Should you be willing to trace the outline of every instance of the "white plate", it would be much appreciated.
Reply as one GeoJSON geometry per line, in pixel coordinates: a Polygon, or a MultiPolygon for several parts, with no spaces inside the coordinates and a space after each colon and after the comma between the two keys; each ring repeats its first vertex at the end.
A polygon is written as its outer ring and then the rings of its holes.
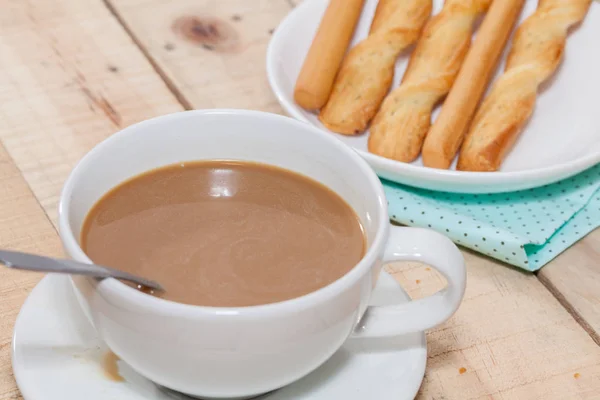
{"type": "MultiPolygon", "coordinates": [[[[367,152],[367,134],[355,136],[336,135],[344,142],[358,151],[370,164],[381,177],[409,185],[436,190],[471,193],[482,193],[511,191],[544,185],[570,176],[600,162],[600,120],[598,105],[598,91],[600,87],[600,52],[597,47],[600,36],[600,5],[594,1],[582,26],[574,30],[568,38],[565,58],[555,77],[543,88],[533,116],[515,147],[503,164],[499,172],[485,173],[442,170],[423,167],[420,159],[411,164],[386,159],[367,152]]],[[[314,114],[307,112],[293,102],[293,89],[304,59],[327,5],[328,0],[304,0],[302,4],[289,14],[277,29],[270,43],[267,56],[267,72],[272,89],[285,110],[292,116],[325,129],[314,114]]],[[[366,37],[378,0],[367,0],[353,39],[353,44],[366,37]]],[[[398,59],[393,87],[397,87],[407,65],[408,55],[398,59]]],[[[527,0],[520,20],[535,11],[537,1],[527,0]]],[[[441,10],[442,0],[434,0],[434,13],[441,10]]]]}
{"type": "MultiPolygon", "coordinates": [[[[12,359],[14,375],[24,398],[28,400],[104,400],[108,399],[131,400],[148,400],[191,399],[186,396],[162,388],[143,378],[122,362],[118,362],[119,372],[126,382],[116,382],[105,377],[101,362],[107,348],[97,337],[95,331],[80,309],[68,278],[64,276],[47,276],[35,287],[20,311],[14,330],[12,359]]],[[[423,332],[390,339],[374,340],[350,340],[321,367],[306,377],[284,388],[260,397],[261,400],[318,400],[341,399],[350,400],[375,399],[414,399],[424,376],[426,361],[426,340],[423,332]]],[[[372,303],[378,305],[408,302],[409,298],[388,274],[382,273],[373,295],[372,303]]]]}

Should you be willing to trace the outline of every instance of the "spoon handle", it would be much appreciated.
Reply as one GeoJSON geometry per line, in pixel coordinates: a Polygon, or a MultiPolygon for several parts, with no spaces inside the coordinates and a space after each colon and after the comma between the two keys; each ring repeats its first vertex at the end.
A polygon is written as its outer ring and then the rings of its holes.
{"type": "Polygon", "coordinates": [[[153,289],[162,290],[162,287],[156,282],[132,275],[125,272],[106,267],[93,264],[86,264],[72,260],[62,259],[58,259],[26,253],[4,250],[0,250],[0,263],[10,268],[23,270],[53,273],[61,273],[90,276],[100,278],[107,278],[111,277],[127,281],[153,289]]]}

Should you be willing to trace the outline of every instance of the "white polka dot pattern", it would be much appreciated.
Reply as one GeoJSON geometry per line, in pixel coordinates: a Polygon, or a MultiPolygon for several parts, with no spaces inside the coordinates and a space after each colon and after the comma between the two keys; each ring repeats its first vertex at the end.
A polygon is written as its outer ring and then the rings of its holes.
{"type": "Polygon", "coordinates": [[[573,177],[550,185],[523,191],[509,193],[473,195],[430,191],[383,181],[392,220],[410,226],[428,227],[444,234],[458,244],[502,261],[530,271],[536,271],[570,246],[600,225],[600,163],[590,169],[573,177]]]}

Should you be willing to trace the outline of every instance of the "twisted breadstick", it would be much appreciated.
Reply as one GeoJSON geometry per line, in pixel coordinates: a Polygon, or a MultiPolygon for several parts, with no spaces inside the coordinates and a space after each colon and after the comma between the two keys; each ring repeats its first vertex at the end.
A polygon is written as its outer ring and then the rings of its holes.
{"type": "Polygon", "coordinates": [[[498,169],[505,156],[516,140],[520,131],[533,111],[539,85],[551,76],[556,69],[562,57],[569,28],[583,20],[592,0],[540,0],[536,12],[526,19],[516,32],[504,73],[498,80],[476,114],[461,150],[458,165],[458,170],[479,171],[494,171],[498,169]]]}
{"type": "Polygon", "coordinates": [[[385,99],[370,128],[369,147],[370,151],[381,156],[405,162],[412,162],[418,157],[425,137],[429,129],[432,109],[439,100],[448,93],[463,62],[471,41],[473,23],[477,17],[489,7],[491,0],[447,0],[441,12],[432,18],[427,24],[412,56],[401,85],[385,99]]]}
{"type": "Polygon", "coordinates": [[[432,7],[432,0],[380,0],[371,27],[369,36],[352,49],[344,59],[329,99],[319,116],[321,121],[328,129],[345,134],[356,134],[364,130],[377,111],[391,84],[394,72],[395,61],[399,53],[417,40],[424,24],[430,15],[432,7]]]}

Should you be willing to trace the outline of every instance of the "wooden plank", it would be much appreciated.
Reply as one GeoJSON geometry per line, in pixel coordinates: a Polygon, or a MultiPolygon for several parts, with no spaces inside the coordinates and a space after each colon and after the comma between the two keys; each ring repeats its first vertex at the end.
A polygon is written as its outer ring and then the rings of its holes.
{"type": "MultiPolygon", "coordinates": [[[[418,399],[595,399],[600,398],[600,350],[590,337],[532,274],[521,272],[464,250],[468,271],[468,283],[465,298],[458,312],[445,324],[427,333],[429,355],[426,376],[418,399]]],[[[415,299],[432,293],[444,286],[445,281],[429,268],[413,263],[387,267],[415,299]]]]}
{"type": "Polygon", "coordinates": [[[289,11],[291,7],[287,0],[221,0],[188,0],[173,2],[158,0],[116,0],[107,2],[160,70],[164,78],[180,92],[185,103],[194,108],[211,108],[215,107],[248,108],[277,112],[282,111],[270,90],[266,75],[266,50],[269,38],[277,24],[289,11]]]}
{"type": "MultiPolygon", "coordinates": [[[[41,202],[51,218],[55,221],[57,201],[63,181],[74,164],[87,150],[121,127],[149,117],[183,109],[103,3],[67,1],[11,2],[3,4],[0,14],[0,130],[0,137],[10,154],[0,145],[0,247],[57,256],[61,254],[61,246],[56,232],[37,199],[41,202]],[[27,184],[35,191],[36,199],[27,184]]],[[[14,322],[21,305],[40,275],[0,268],[0,400],[21,399],[13,378],[10,354],[10,346],[14,322]]]]}
{"type": "Polygon", "coordinates": [[[55,222],[57,202],[61,187],[70,169],[91,147],[120,128],[153,116],[181,110],[181,106],[110,12],[101,1],[85,2],[74,0],[57,0],[36,2],[9,2],[2,7],[0,27],[0,138],[48,214],[55,222]]]}
{"type": "Polygon", "coordinates": [[[582,240],[577,243],[540,271],[538,277],[544,284],[561,302],[573,315],[600,346],[600,229],[597,229],[582,240]]]}
{"type": "MultiPolygon", "coordinates": [[[[9,12],[0,15],[0,55],[3,61],[0,85],[0,114],[3,120],[0,135],[33,189],[51,214],[65,173],[80,154],[121,125],[156,114],[179,108],[165,86],[158,80],[150,67],[123,34],[106,10],[87,4],[81,6],[74,0],[49,5],[12,3],[9,12]],[[44,60],[36,57],[35,52],[45,53],[52,44],[47,31],[53,32],[60,56],[49,54],[51,71],[37,67],[44,60]],[[85,77],[85,89],[73,81],[79,76],[77,70],[85,77]],[[21,16],[28,14],[38,16],[34,24],[21,16]],[[114,84],[118,72],[127,73],[126,77],[114,84]],[[66,67],[57,69],[53,63],[65,60],[66,67]],[[7,40],[3,30],[12,31],[13,40],[7,40]],[[87,50],[88,43],[99,48],[87,50]],[[111,52],[116,48],[121,49],[117,55],[111,52]],[[93,110],[86,109],[88,99],[93,110]]],[[[532,399],[594,398],[599,388],[599,351],[590,338],[534,277],[467,253],[469,284],[464,304],[452,321],[428,334],[430,354],[428,373],[420,397],[455,399],[477,398],[532,399]]],[[[196,100],[187,99],[192,106],[201,98],[218,99],[215,105],[229,106],[240,100],[235,96],[246,87],[247,78],[242,76],[240,86],[228,83],[227,88],[209,83],[205,85],[178,86],[181,93],[194,92],[196,100]]],[[[423,267],[412,265],[402,267],[397,265],[392,268],[414,296],[436,290],[442,285],[438,277],[423,267]]],[[[255,103],[244,107],[269,109],[270,90],[265,87],[255,103]]],[[[0,382],[0,399],[11,398],[16,392],[11,380],[0,382]]],[[[27,227],[18,219],[27,236],[43,230],[34,223],[27,227]]],[[[197,70],[208,74],[220,64],[196,64],[197,70]]],[[[8,349],[4,345],[0,358],[0,368],[7,369],[8,349]]],[[[8,204],[24,203],[18,196],[7,200],[8,204]]],[[[59,249],[39,248],[40,252],[51,254],[59,249]]],[[[178,63],[197,62],[182,56],[178,63]]],[[[8,215],[19,215],[19,209],[13,212],[7,205],[8,215]]],[[[137,29],[121,13],[134,33],[137,29]]],[[[15,314],[20,301],[12,304],[15,314]]],[[[149,2],[141,5],[142,9],[155,3],[149,2]]],[[[172,52],[181,43],[174,41],[172,52]]],[[[41,238],[33,243],[46,243],[41,238]]],[[[173,75],[173,83],[181,82],[173,75]]]]}
{"type": "MultiPolygon", "coordinates": [[[[59,256],[62,251],[57,234],[38,202],[4,148],[0,145],[0,247],[54,256],[59,256]]],[[[10,352],[13,326],[21,305],[30,291],[40,278],[39,274],[22,272],[0,267],[0,399],[18,399],[20,396],[15,384],[12,370],[10,352]]]]}
{"type": "MultiPolygon", "coordinates": [[[[545,399],[592,398],[600,389],[600,350],[582,328],[532,274],[526,274],[465,251],[468,265],[468,284],[466,298],[458,313],[446,324],[428,334],[430,356],[426,378],[420,394],[421,399],[545,399]]],[[[286,9],[274,1],[260,3],[263,13],[259,16],[242,0],[208,1],[186,0],[174,5],[148,0],[107,0],[111,7],[189,107],[243,107],[279,111],[267,85],[256,84],[247,92],[249,75],[259,82],[264,78],[263,60],[268,38],[264,33],[264,27],[275,27],[286,9]],[[173,21],[182,16],[194,17],[204,21],[220,21],[235,30],[242,43],[252,37],[253,46],[243,46],[235,52],[206,48],[191,42],[173,31],[173,21]],[[219,82],[196,78],[202,74],[220,78],[219,82]],[[263,8],[267,3],[271,6],[268,11],[263,8]],[[250,63],[251,69],[244,68],[250,63]]],[[[412,295],[417,297],[439,290],[445,284],[431,269],[413,264],[397,265],[389,267],[412,295]]],[[[297,0],[280,0],[289,8],[301,2],[297,0]]]]}

